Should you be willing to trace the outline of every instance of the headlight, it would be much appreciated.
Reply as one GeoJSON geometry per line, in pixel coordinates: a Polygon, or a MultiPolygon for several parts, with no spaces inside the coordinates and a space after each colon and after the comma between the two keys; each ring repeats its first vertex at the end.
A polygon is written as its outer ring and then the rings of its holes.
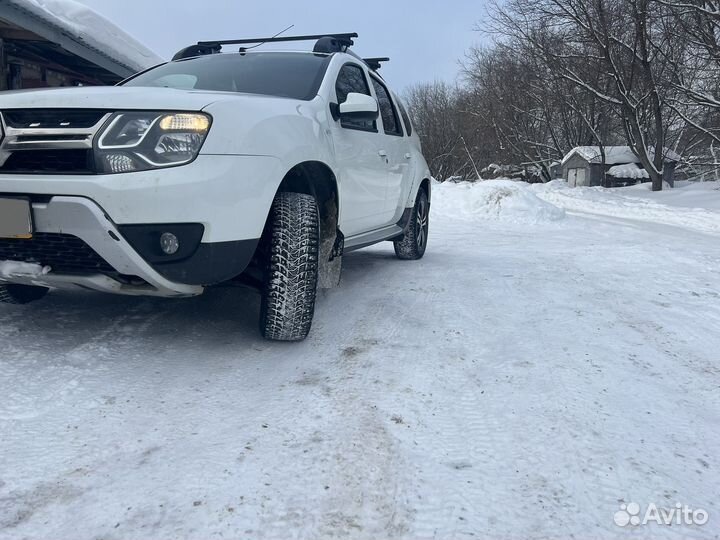
{"type": "Polygon", "coordinates": [[[96,163],[100,173],[115,173],[139,171],[180,165],[188,163],[196,158],[209,131],[211,120],[209,116],[201,113],[135,112],[126,112],[114,114],[100,134],[95,147],[96,163]]]}

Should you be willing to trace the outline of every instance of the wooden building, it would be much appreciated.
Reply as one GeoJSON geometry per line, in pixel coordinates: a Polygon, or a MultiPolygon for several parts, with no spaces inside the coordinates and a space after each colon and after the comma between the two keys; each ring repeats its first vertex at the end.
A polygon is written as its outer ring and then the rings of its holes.
{"type": "Polygon", "coordinates": [[[111,85],[139,71],[161,62],[160,58],[114,25],[87,7],[71,0],[56,0],[47,3],[40,0],[0,0],[0,90],[81,85],[111,85]]]}
{"type": "MultiPolygon", "coordinates": [[[[605,158],[603,163],[602,154],[598,146],[583,146],[572,149],[561,162],[562,176],[572,187],[579,186],[589,186],[620,187],[649,181],[649,175],[629,146],[604,146],[605,158]]],[[[674,181],[674,174],[675,168],[680,158],[675,152],[665,149],[664,181],[672,186],[674,181]]]]}

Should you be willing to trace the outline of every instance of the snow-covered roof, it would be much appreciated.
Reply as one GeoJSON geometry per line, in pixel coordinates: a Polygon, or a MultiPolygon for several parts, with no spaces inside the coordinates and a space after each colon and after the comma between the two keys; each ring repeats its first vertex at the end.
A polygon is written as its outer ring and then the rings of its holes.
{"type": "Polygon", "coordinates": [[[111,22],[84,5],[72,0],[4,0],[0,3],[1,13],[8,13],[12,21],[80,56],[122,77],[128,76],[134,73],[163,62],[163,59],[111,22]]]}
{"type": "MultiPolygon", "coordinates": [[[[606,146],[604,149],[606,157],[604,161],[608,164],[628,163],[637,161],[637,157],[632,151],[629,146],[606,146]]],[[[602,163],[602,155],[599,146],[579,146],[570,151],[563,160],[563,165],[572,155],[578,155],[590,163],[602,163]]]]}
{"type": "MultiPolygon", "coordinates": [[[[640,163],[639,159],[629,146],[605,146],[605,164],[610,165],[633,163],[640,163]]],[[[599,146],[580,146],[572,149],[562,160],[563,165],[574,155],[578,155],[590,163],[602,163],[602,155],[599,146]]],[[[664,152],[665,161],[680,161],[680,156],[675,152],[666,148],[664,152]]],[[[654,147],[649,147],[650,154],[654,156],[654,147]]]]}
{"type": "Polygon", "coordinates": [[[617,178],[640,179],[646,179],[650,177],[646,170],[641,168],[636,163],[628,163],[626,164],[616,165],[610,168],[607,174],[617,178]]]}

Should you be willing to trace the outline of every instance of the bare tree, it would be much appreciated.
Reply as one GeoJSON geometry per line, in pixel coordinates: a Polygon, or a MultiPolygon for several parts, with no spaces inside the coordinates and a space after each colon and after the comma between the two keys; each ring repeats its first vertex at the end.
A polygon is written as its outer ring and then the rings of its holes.
{"type": "Polygon", "coordinates": [[[668,28],[664,23],[671,8],[650,0],[510,0],[502,5],[496,4],[492,11],[492,30],[507,39],[521,39],[542,57],[553,74],[604,102],[620,120],[626,139],[651,177],[653,190],[661,190],[665,163],[665,149],[678,112],[672,106],[677,89],[671,84],[670,72],[682,62],[685,52],[684,41],[668,33],[668,28]]]}
{"type": "Polygon", "coordinates": [[[437,82],[417,85],[406,90],[405,97],[415,127],[421,138],[424,152],[433,175],[442,180],[459,173],[463,168],[467,158],[460,157],[461,135],[458,123],[458,113],[457,108],[458,90],[443,82],[437,82]]]}
{"type": "Polygon", "coordinates": [[[494,0],[487,20],[479,29],[492,32],[496,38],[492,46],[471,49],[464,60],[464,79],[458,87],[440,83],[420,85],[410,89],[407,96],[432,169],[440,179],[452,176],[475,177],[478,170],[494,162],[503,165],[498,170],[514,172],[521,167],[546,181],[552,177],[550,167],[575,146],[598,145],[604,163],[606,145],[629,144],[649,174],[654,190],[662,189],[669,149],[685,157],[682,168],[694,175],[716,174],[720,141],[720,0],[494,0]]]}

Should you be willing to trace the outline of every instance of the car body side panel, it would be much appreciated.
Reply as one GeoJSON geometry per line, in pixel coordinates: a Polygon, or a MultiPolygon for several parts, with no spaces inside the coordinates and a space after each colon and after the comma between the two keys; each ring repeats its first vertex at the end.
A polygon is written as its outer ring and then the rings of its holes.
{"type": "Polygon", "coordinates": [[[335,174],[340,201],[342,206],[342,184],[331,135],[327,125],[327,104],[320,96],[309,102],[257,96],[257,105],[245,107],[238,103],[227,101],[213,103],[204,110],[216,119],[201,152],[201,156],[234,154],[272,156],[281,163],[280,171],[273,182],[277,188],[285,176],[293,167],[306,162],[319,162],[327,166],[335,174]]]}
{"type": "Polygon", "coordinates": [[[336,83],[341,70],[348,63],[363,69],[371,96],[376,99],[367,68],[358,59],[346,54],[337,54],[331,62],[320,90],[321,95],[327,100],[326,112],[327,124],[332,135],[339,177],[343,185],[342,211],[340,217],[341,229],[346,236],[354,236],[378,229],[393,223],[391,214],[388,210],[388,190],[389,178],[392,168],[392,149],[388,146],[383,133],[382,120],[378,114],[376,131],[366,131],[342,127],[341,122],[330,113],[330,103],[337,103],[336,83]]]}

